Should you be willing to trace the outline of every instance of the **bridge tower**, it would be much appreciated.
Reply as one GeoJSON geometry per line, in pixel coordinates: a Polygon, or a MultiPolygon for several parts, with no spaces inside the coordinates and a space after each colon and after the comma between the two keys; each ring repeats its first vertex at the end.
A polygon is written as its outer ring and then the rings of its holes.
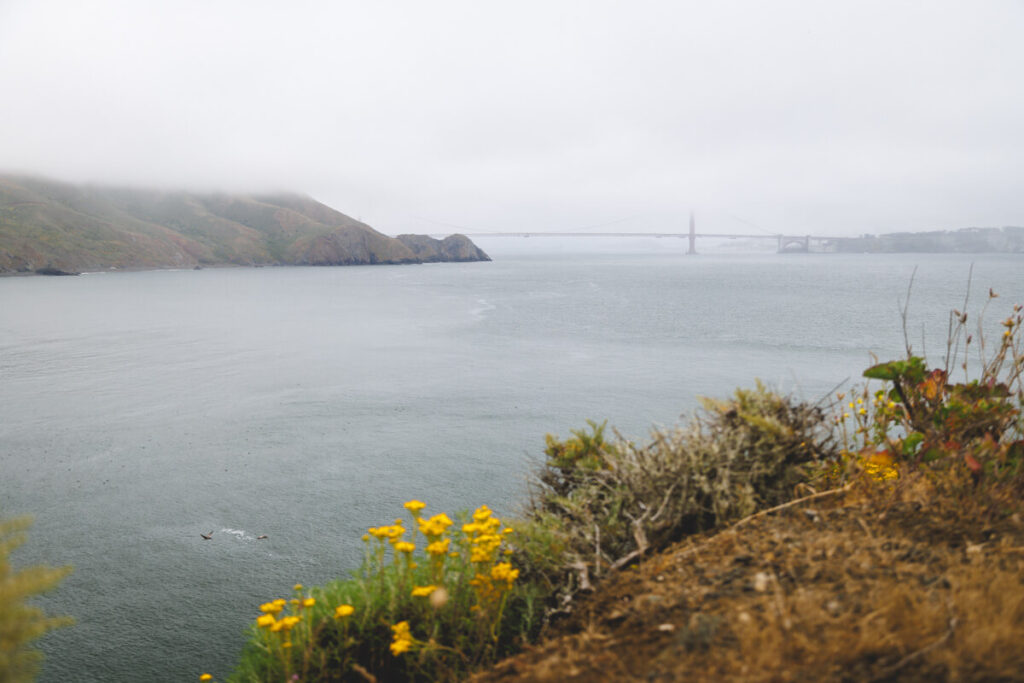
{"type": "Polygon", "coordinates": [[[694,255],[697,253],[695,247],[696,232],[695,231],[695,221],[693,211],[690,212],[689,231],[688,237],[689,241],[687,255],[694,255]]]}

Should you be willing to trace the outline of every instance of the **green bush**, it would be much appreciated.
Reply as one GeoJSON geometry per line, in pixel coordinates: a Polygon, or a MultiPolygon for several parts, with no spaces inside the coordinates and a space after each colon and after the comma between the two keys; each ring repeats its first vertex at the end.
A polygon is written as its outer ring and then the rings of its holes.
{"type": "Polygon", "coordinates": [[[845,461],[852,466],[842,471],[846,478],[865,471],[873,479],[896,480],[903,474],[921,475],[950,492],[956,487],[962,494],[978,488],[984,492],[977,499],[988,497],[999,506],[1024,494],[1024,345],[1019,338],[1024,314],[1019,304],[1002,323],[1003,330],[993,348],[987,348],[981,332],[977,341],[966,330],[968,315],[953,311],[945,366],[929,369],[927,360],[908,351],[905,359],[875,364],[864,372],[866,379],[883,381],[884,387],[873,392],[866,385],[835,419],[843,436],[845,461]],[[978,369],[971,374],[968,358],[974,342],[978,351],[978,369]],[[963,381],[952,379],[962,370],[963,381]]]}
{"type": "Polygon", "coordinates": [[[41,654],[29,647],[30,643],[52,629],[71,624],[72,620],[67,617],[47,617],[42,610],[26,602],[34,596],[51,590],[71,571],[70,567],[56,569],[43,566],[29,567],[14,572],[9,562],[9,554],[25,541],[25,531],[32,525],[28,518],[0,520],[0,681],[7,683],[17,683],[33,680],[42,658],[41,654]]]}

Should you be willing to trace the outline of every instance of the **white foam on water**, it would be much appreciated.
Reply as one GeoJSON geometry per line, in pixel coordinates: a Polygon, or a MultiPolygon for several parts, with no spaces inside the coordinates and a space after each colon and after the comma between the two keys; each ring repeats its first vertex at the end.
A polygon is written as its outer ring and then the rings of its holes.
{"type": "Polygon", "coordinates": [[[243,530],[233,529],[228,528],[224,528],[220,530],[223,533],[232,535],[236,537],[241,540],[250,541],[256,540],[254,537],[243,530]]]}
{"type": "Polygon", "coordinates": [[[474,317],[480,319],[484,318],[486,313],[496,308],[496,306],[485,299],[477,299],[477,305],[470,310],[470,314],[474,317]]]}

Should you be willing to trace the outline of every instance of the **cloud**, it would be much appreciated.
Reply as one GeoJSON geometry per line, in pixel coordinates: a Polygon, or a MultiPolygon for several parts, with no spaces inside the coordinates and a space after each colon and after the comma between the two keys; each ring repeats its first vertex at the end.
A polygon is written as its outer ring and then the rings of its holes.
{"type": "Polygon", "coordinates": [[[218,0],[148,3],[108,0],[89,3],[9,0],[0,11],[0,154],[6,167],[76,180],[240,190],[280,188],[306,192],[389,233],[426,229],[427,220],[499,230],[586,225],[631,217],[624,230],[665,230],[685,224],[690,209],[699,210],[708,230],[738,227],[733,215],[777,231],[836,233],[1023,223],[1024,91],[1018,84],[1024,48],[1019,41],[1024,5],[1006,0],[968,6],[958,2],[602,2],[249,2],[218,0]]]}

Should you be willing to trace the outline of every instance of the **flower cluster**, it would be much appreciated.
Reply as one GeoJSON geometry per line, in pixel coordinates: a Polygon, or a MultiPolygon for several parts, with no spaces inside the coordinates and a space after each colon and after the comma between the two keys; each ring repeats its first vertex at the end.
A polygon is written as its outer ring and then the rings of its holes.
{"type": "Polygon", "coordinates": [[[414,638],[412,638],[408,621],[402,621],[391,627],[393,632],[393,640],[390,646],[390,650],[395,657],[411,649],[416,642],[414,638]]]}
{"type": "Polygon", "coordinates": [[[448,603],[451,595],[456,605],[464,605],[477,614],[473,623],[485,624],[493,633],[500,620],[506,596],[512,589],[520,572],[507,562],[498,562],[504,540],[513,530],[509,528],[502,529],[501,520],[485,505],[477,508],[469,521],[459,526],[443,512],[429,517],[423,514],[426,504],[417,500],[411,500],[404,504],[416,524],[412,541],[401,540],[405,529],[400,519],[392,526],[371,528],[366,539],[371,559],[380,572],[384,571],[386,542],[391,544],[395,558],[396,586],[404,586],[409,597],[430,599],[416,603],[419,617],[411,626],[407,619],[392,626],[393,638],[390,649],[395,656],[413,649],[436,649],[442,647],[431,640],[422,643],[411,636],[413,627],[422,620],[424,630],[433,629],[430,624],[438,618],[438,611],[448,603]],[[423,536],[423,551],[427,564],[426,571],[414,572],[418,566],[414,559],[417,533],[423,536]],[[406,558],[403,571],[399,560],[400,554],[406,558]],[[374,537],[382,542],[374,545],[368,537],[374,537]]]}
{"type": "Polygon", "coordinates": [[[501,531],[501,522],[485,504],[473,513],[472,522],[462,525],[464,540],[469,550],[470,561],[474,566],[474,575],[470,582],[477,595],[477,608],[491,610],[498,607],[518,576],[518,570],[512,568],[508,562],[497,563],[497,556],[504,537],[513,532],[509,527],[501,531]]]}
{"type": "MultiPolygon", "coordinates": [[[[265,650],[278,660],[284,671],[291,671],[293,666],[293,656],[291,652],[295,643],[309,647],[316,638],[316,635],[323,626],[323,620],[314,618],[312,613],[317,604],[317,598],[304,593],[304,586],[297,583],[294,587],[295,595],[292,599],[277,598],[259,605],[260,614],[255,621],[256,630],[265,650]]],[[[342,604],[335,607],[333,617],[347,626],[348,619],[354,614],[355,608],[349,604],[342,604]]]]}

